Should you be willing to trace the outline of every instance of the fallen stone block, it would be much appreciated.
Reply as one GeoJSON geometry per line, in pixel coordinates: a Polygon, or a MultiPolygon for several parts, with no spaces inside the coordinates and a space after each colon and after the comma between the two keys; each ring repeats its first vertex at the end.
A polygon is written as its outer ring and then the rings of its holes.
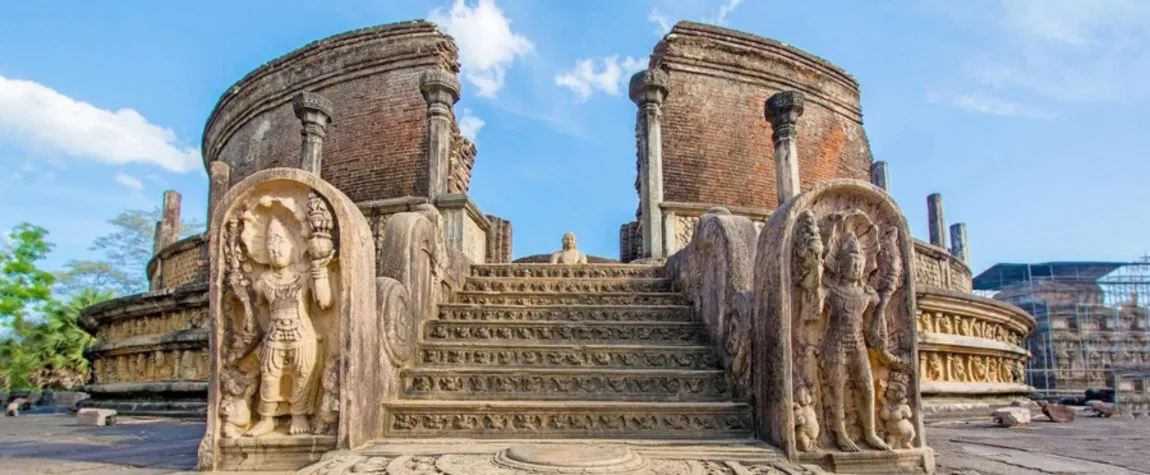
{"type": "Polygon", "coordinates": [[[1043,414],[1047,416],[1052,422],[1064,423],[1073,422],[1076,417],[1076,412],[1072,409],[1064,405],[1055,403],[1041,403],[1043,414]]]}
{"type": "Polygon", "coordinates": [[[26,403],[26,399],[22,398],[17,398],[8,404],[6,410],[6,416],[13,417],[18,416],[20,410],[26,403]]]}
{"type": "Polygon", "coordinates": [[[994,411],[993,416],[995,422],[1004,427],[1013,427],[1021,425],[1028,425],[1031,420],[1030,411],[1024,408],[1011,406],[1000,408],[994,411]]]}
{"type": "Polygon", "coordinates": [[[1095,401],[1090,401],[1089,406],[1095,413],[1096,417],[1111,417],[1115,412],[1114,405],[1103,401],[1093,400],[1095,401]]]}
{"type": "Polygon", "coordinates": [[[77,416],[77,424],[84,426],[109,426],[115,424],[117,411],[109,409],[83,408],[78,411],[77,416]]]}

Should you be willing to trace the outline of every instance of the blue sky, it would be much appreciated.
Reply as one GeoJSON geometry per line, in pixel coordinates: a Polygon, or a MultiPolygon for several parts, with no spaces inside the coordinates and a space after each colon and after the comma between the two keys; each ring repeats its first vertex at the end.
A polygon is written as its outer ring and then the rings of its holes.
{"type": "Polygon", "coordinates": [[[25,220],[48,228],[57,247],[48,264],[53,267],[86,255],[92,239],[111,230],[104,222],[126,208],[152,208],[168,187],[184,194],[184,215],[203,218],[207,183],[197,157],[203,123],[221,93],[251,69],[313,40],[355,28],[416,18],[433,18],[462,45],[464,97],[456,108],[480,147],[470,193],[484,211],[513,221],[515,257],[555,250],[564,231],[575,231],[585,252],[617,258],[617,227],[635,216],[633,106],[626,98],[625,79],[646,58],[669,24],[682,19],[716,23],[786,42],[838,64],[860,80],[865,126],[875,158],[890,163],[891,188],[918,238],[926,235],[925,196],[942,192],[948,222],[967,222],[975,273],[998,261],[1133,260],[1147,252],[1150,157],[1150,2],[1139,0],[851,0],[798,2],[777,0],[662,0],[554,2],[518,0],[354,1],[330,2],[274,1],[102,2],[9,2],[0,23],[0,232],[25,220]]]}

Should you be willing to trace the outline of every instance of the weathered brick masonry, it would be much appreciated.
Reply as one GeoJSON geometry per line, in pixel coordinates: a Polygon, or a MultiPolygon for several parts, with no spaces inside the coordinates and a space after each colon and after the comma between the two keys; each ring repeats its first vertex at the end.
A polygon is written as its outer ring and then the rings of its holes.
{"type": "Polygon", "coordinates": [[[300,147],[299,123],[290,103],[293,94],[305,90],[322,94],[333,102],[333,118],[325,139],[322,176],[357,202],[407,196],[426,196],[427,186],[426,156],[427,105],[419,90],[419,74],[434,68],[458,72],[458,51],[451,38],[439,32],[433,24],[421,20],[355,30],[315,42],[266,64],[244,77],[224,94],[207,122],[203,143],[205,161],[221,160],[232,166],[231,179],[233,184],[258,170],[279,166],[297,166],[300,147]]]}
{"type": "Polygon", "coordinates": [[[797,125],[801,188],[805,189],[819,181],[835,178],[868,179],[872,159],[862,123],[857,82],[844,71],[819,58],[779,42],[723,28],[681,21],[655,48],[649,65],[669,72],[670,88],[662,110],[664,201],[775,209],[777,204],[771,124],[764,118],[765,100],[781,90],[798,90],[806,96],[806,108],[797,125]]]}

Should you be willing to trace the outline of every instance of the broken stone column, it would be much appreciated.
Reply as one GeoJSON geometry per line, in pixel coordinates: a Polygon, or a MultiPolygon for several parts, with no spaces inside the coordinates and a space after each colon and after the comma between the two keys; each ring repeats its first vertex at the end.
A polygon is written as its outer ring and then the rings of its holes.
{"type": "Polygon", "coordinates": [[[301,150],[300,168],[317,176],[321,175],[322,161],[322,150],[333,107],[331,101],[318,93],[308,92],[299,92],[293,98],[293,110],[301,122],[301,135],[302,139],[301,150]]]}
{"type": "Polygon", "coordinates": [[[663,197],[661,130],[661,107],[668,94],[669,75],[659,69],[649,69],[636,73],[630,80],[629,94],[631,99],[639,108],[637,128],[639,142],[640,194],[640,225],[642,229],[642,257],[655,258],[665,258],[663,236],[664,232],[662,211],[660,207],[663,197]]]}
{"type": "Polygon", "coordinates": [[[460,84],[453,73],[437,69],[424,72],[420,78],[420,90],[428,105],[428,136],[427,140],[428,160],[428,196],[432,203],[440,196],[447,194],[448,190],[449,160],[452,136],[453,106],[459,100],[460,84]]]}
{"type": "Polygon", "coordinates": [[[929,232],[929,239],[931,244],[943,248],[947,248],[946,237],[946,226],[943,211],[942,198],[939,193],[934,193],[927,196],[928,210],[929,232]]]}
{"type": "Polygon", "coordinates": [[[166,190],[163,195],[162,215],[161,219],[158,223],[156,230],[154,252],[158,252],[164,248],[178,241],[180,237],[180,219],[181,195],[177,192],[173,190],[166,190]]]}
{"type": "Polygon", "coordinates": [[[969,264],[969,253],[968,248],[966,227],[965,223],[957,223],[950,226],[951,254],[964,263],[969,264]]]}
{"type": "Polygon", "coordinates": [[[871,169],[871,183],[889,192],[888,183],[888,178],[887,163],[884,161],[873,162],[871,169]]]}
{"type": "Polygon", "coordinates": [[[774,142],[778,207],[799,193],[799,159],[797,151],[797,143],[796,124],[804,109],[804,98],[802,94],[796,91],[784,91],[775,94],[766,101],[766,118],[771,122],[773,129],[772,141],[774,142]]]}

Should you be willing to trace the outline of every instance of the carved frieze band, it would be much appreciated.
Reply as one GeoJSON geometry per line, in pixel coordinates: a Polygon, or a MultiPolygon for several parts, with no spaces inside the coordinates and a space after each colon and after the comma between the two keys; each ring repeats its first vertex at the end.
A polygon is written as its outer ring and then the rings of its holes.
{"type": "Polygon", "coordinates": [[[691,315],[690,307],[684,306],[643,309],[615,308],[608,307],[584,309],[562,308],[478,308],[456,307],[445,305],[441,307],[440,319],[447,321],[566,321],[570,322],[601,321],[605,322],[616,321],[685,322],[694,321],[691,315]]]}
{"type": "Polygon", "coordinates": [[[108,322],[100,326],[96,335],[97,339],[102,342],[112,342],[135,337],[167,334],[178,331],[204,328],[208,314],[208,310],[205,306],[199,308],[170,312],[147,316],[108,322]]]}
{"type": "Polygon", "coordinates": [[[718,371],[687,374],[584,374],[580,375],[558,374],[424,374],[407,375],[406,394],[413,397],[434,398],[450,395],[453,399],[465,396],[472,398],[491,397],[521,397],[525,394],[546,394],[549,399],[612,399],[631,396],[677,400],[714,400],[727,395],[728,387],[724,373],[718,371]]]}
{"type": "Polygon", "coordinates": [[[476,277],[511,277],[566,278],[633,278],[637,277],[650,278],[662,277],[662,267],[630,265],[601,265],[590,267],[586,266],[538,265],[521,265],[513,265],[474,266],[471,273],[476,277]]]}
{"type": "Polygon", "coordinates": [[[670,348],[650,347],[622,349],[616,347],[522,348],[489,348],[434,346],[429,345],[421,348],[419,356],[421,363],[435,366],[468,365],[509,365],[533,367],[580,367],[718,369],[721,360],[710,347],[674,347],[670,348]]]}
{"type": "Polygon", "coordinates": [[[1025,384],[1025,363],[1022,359],[1003,356],[980,355],[932,351],[919,351],[920,373],[925,381],[968,383],[1002,383],[1025,384]]]}
{"type": "Polygon", "coordinates": [[[93,362],[93,373],[96,383],[100,384],[181,380],[191,381],[208,379],[208,356],[205,350],[187,350],[166,350],[96,357],[93,362]]]}
{"type": "Polygon", "coordinates": [[[661,292],[671,290],[671,280],[663,279],[590,280],[542,280],[538,279],[522,280],[497,280],[472,278],[465,283],[464,291],[528,292],[564,292],[587,293],[614,292],[661,292]]]}
{"type": "Polygon", "coordinates": [[[924,310],[920,308],[917,313],[917,330],[921,333],[933,333],[963,336],[987,339],[1022,347],[1025,339],[1024,334],[1001,323],[988,319],[949,312],[924,310]]]}
{"type": "Polygon", "coordinates": [[[505,340],[546,342],[555,341],[575,341],[662,342],[706,342],[706,335],[702,326],[694,323],[622,324],[596,324],[558,325],[551,323],[527,324],[465,324],[445,322],[431,322],[426,335],[431,340],[505,340]]]}
{"type": "Polygon", "coordinates": [[[529,305],[534,306],[557,305],[679,305],[687,303],[681,295],[670,293],[661,293],[577,294],[543,294],[469,293],[461,292],[456,295],[456,301],[463,304],[510,305],[529,305]]]}
{"type": "Polygon", "coordinates": [[[387,427],[392,434],[413,433],[486,433],[490,431],[507,432],[559,432],[642,431],[683,432],[712,431],[744,431],[750,426],[747,415],[731,414],[617,414],[606,415],[586,414],[572,414],[562,408],[553,411],[531,410],[519,410],[514,414],[423,414],[400,409],[388,411],[387,427]]]}

